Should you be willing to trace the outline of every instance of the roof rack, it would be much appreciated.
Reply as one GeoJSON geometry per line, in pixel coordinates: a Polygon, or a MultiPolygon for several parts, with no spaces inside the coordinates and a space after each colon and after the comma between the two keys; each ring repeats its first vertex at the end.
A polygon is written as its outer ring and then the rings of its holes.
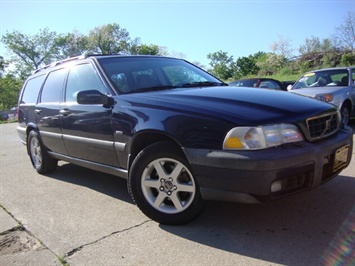
{"type": "Polygon", "coordinates": [[[68,58],[58,61],[48,64],[43,67],[39,68],[35,70],[34,70],[32,74],[38,73],[39,72],[43,70],[51,67],[55,67],[56,66],[67,62],[76,60],[88,58],[87,57],[91,55],[89,55],[83,54],[85,55],[77,55],[69,56],[68,58]]]}
{"type": "Polygon", "coordinates": [[[86,53],[82,54],[78,54],[70,56],[68,58],[58,61],[48,64],[44,66],[33,71],[32,74],[38,73],[39,72],[45,69],[52,67],[71,61],[83,59],[90,57],[97,56],[106,56],[119,55],[123,55],[121,54],[95,54],[86,53]]]}

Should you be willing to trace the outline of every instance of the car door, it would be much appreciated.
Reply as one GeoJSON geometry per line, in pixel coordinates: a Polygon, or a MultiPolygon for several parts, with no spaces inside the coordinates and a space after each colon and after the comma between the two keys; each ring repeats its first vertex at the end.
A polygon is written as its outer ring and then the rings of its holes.
{"type": "Polygon", "coordinates": [[[70,68],[67,80],[65,94],[65,101],[61,106],[61,120],[63,139],[69,155],[73,157],[107,165],[118,166],[118,162],[114,147],[114,141],[112,128],[111,124],[112,112],[111,108],[107,108],[102,105],[96,104],[88,104],[82,105],[77,103],[76,95],[79,91],[92,90],[96,90],[106,94],[108,90],[99,76],[94,66],[90,63],[74,65],[70,68]]]}
{"type": "Polygon", "coordinates": [[[53,71],[48,74],[45,80],[44,84],[40,93],[37,105],[35,107],[34,112],[36,117],[36,121],[42,141],[47,148],[52,151],[58,153],[67,155],[67,151],[62,138],[62,134],[60,122],[60,106],[63,99],[63,90],[65,78],[67,73],[67,69],[62,68],[53,71]]]}

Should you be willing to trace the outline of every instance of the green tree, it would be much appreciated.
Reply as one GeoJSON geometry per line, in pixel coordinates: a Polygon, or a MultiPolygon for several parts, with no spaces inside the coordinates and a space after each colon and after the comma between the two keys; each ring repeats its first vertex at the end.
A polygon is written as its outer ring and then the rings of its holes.
{"type": "Polygon", "coordinates": [[[21,78],[16,77],[12,74],[9,74],[9,73],[0,78],[0,110],[7,110],[13,107],[17,106],[17,102],[20,90],[21,90],[22,82],[21,78]]]}
{"type": "Polygon", "coordinates": [[[246,76],[257,75],[260,70],[260,68],[257,64],[258,60],[266,53],[260,52],[258,52],[253,55],[249,55],[248,57],[242,57],[238,58],[236,63],[237,67],[238,70],[236,76],[235,74],[235,78],[246,77],[246,76]]]}
{"type": "Polygon", "coordinates": [[[32,35],[26,35],[18,31],[14,31],[11,33],[7,33],[3,36],[1,40],[4,44],[6,48],[10,51],[12,61],[16,66],[21,76],[27,76],[31,70],[37,69],[43,65],[50,63],[57,55],[57,45],[55,41],[58,36],[56,32],[52,32],[47,29],[41,30],[38,34],[32,35]]]}
{"type": "Polygon", "coordinates": [[[236,64],[233,60],[233,56],[228,56],[227,52],[219,51],[218,52],[207,54],[207,58],[211,60],[209,65],[213,68],[209,70],[213,75],[214,75],[218,77],[223,80],[227,80],[231,78],[235,75],[237,68],[236,64]]]}
{"type": "Polygon", "coordinates": [[[283,55],[279,55],[274,53],[266,53],[268,54],[264,54],[258,58],[256,64],[259,68],[259,70],[258,74],[261,76],[265,76],[272,75],[276,74],[278,70],[279,70],[284,66],[285,62],[285,58],[283,55]]]}
{"type": "Polygon", "coordinates": [[[269,53],[266,60],[269,67],[269,72],[277,73],[279,70],[287,66],[288,62],[287,58],[291,58],[293,53],[293,49],[291,47],[291,42],[289,38],[284,36],[280,36],[278,37],[278,41],[276,41],[270,46],[271,50],[271,53],[269,53]]]}
{"type": "Polygon", "coordinates": [[[0,78],[3,76],[5,68],[7,65],[4,58],[2,57],[4,56],[0,56],[0,78]]]}
{"type": "Polygon", "coordinates": [[[301,45],[299,49],[300,54],[303,55],[312,54],[322,52],[322,48],[320,39],[319,37],[311,36],[311,38],[306,38],[305,40],[305,44],[301,45]]]}
{"type": "Polygon", "coordinates": [[[95,27],[94,29],[90,31],[88,38],[89,42],[89,51],[93,53],[108,54],[119,54],[117,53],[129,54],[131,39],[130,41],[129,32],[125,29],[121,28],[118,24],[115,23],[111,24],[107,24],[99,27],[95,27]]]}
{"type": "Polygon", "coordinates": [[[350,66],[355,65],[355,53],[350,52],[348,53],[343,54],[341,58],[341,62],[340,65],[345,66],[350,66]]]}
{"type": "Polygon", "coordinates": [[[58,36],[55,40],[55,43],[58,49],[57,58],[59,60],[67,58],[71,56],[84,54],[89,48],[88,47],[89,42],[88,37],[76,31],[74,31],[74,32],[63,35],[58,36]]]}
{"type": "Polygon", "coordinates": [[[299,49],[300,55],[298,62],[300,69],[306,70],[310,69],[326,67],[334,67],[338,65],[341,60],[342,52],[336,47],[334,42],[330,39],[326,39],[320,40],[320,38],[312,36],[311,38],[306,38],[305,44],[301,45],[299,49]]]}
{"type": "Polygon", "coordinates": [[[131,49],[130,53],[132,54],[141,55],[161,55],[160,53],[160,49],[158,45],[152,45],[141,44],[143,45],[138,45],[131,49]]]}

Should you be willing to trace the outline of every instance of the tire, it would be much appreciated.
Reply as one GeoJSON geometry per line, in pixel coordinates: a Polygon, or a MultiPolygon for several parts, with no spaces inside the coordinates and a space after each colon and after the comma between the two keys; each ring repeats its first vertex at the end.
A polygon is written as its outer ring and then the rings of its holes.
{"type": "Polygon", "coordinates": [[[342,122],[345,126],[346,125],[349,123],[350,119],[350,108],[348,104],[343,104],[343,106],[341,108],[341,116],[342,122]]]}
{"type": "Polygon", "coordinates": [[[31,161],[31,162],[33,166],[39,174],[43,174],[51,172],[55,170],[57,166],[57,160],[54,159],[50,157],[47,151],[43,145],[39,137],[38,133],[33,130],[29,133],[27,142],[28,144],[28,150],[31,161]]]}
{"type": "Polygon", "coordinates": [[[204,209],[205,203],[200,194],[199,187],[196,180],[193,175],[189,164],[181,150],[172,143],[168,142],[158,142],[147,147],[140,152],[134,160],[128,178],[128,189],[134,201],[143,213],[150,218],[162,224],[177,225],[184,224],[191,221],[199,216],[204,209]]]}

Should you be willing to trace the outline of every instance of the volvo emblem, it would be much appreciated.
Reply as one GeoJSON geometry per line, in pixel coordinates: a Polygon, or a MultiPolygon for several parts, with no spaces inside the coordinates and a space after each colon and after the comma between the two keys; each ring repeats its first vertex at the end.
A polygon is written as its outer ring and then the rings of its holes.
{"type": "Polygon", "coordinates": [[[330,129],[331,131],[331,126],[332,116],[331,118],[325,121],[325,127],[321,135],[321,137],[325,135],[323,134],[326,134],[330,129]]]}

